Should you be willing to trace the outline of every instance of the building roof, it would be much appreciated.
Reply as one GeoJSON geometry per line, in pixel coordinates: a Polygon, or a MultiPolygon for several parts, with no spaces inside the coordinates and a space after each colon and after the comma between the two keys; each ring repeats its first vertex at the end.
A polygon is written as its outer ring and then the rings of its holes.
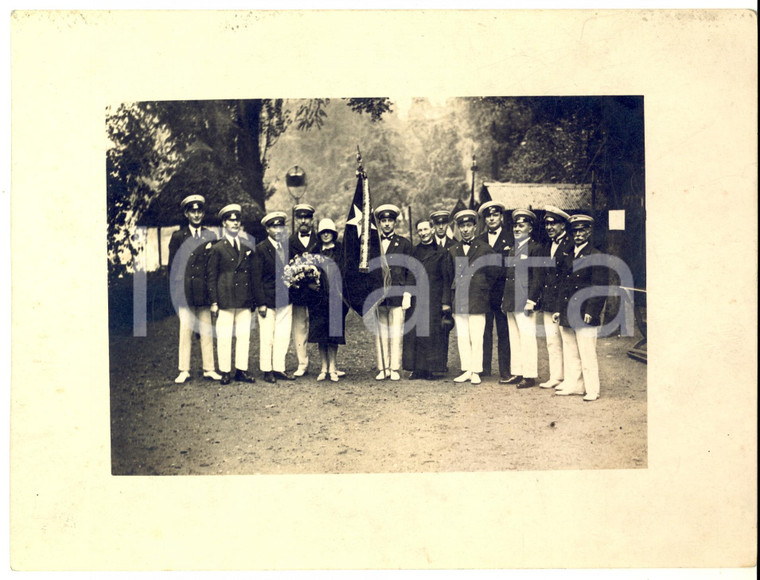
{"type": "Polygon", "coordinates": [[[604,207],[604,200],[597,199],[592,200],[592,184],[529,184],[494,182],[484,182],[483,187],[492,200],[502,202],[508,211],[520,208],[535,210],[542,210],[545,205],[553,205],[566,211],[581,210],[592,210],[592,201],[596,208],[604,207]]]}

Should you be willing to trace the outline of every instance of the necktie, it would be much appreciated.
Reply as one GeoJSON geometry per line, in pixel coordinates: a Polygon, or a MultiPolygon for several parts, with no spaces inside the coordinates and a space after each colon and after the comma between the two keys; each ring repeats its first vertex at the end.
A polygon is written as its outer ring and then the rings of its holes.
{"type": "Polygon", "coordinates": [[[234,246],[235,250],[238,255],[240,254],[240,250],[239,241],[236,237],[234,240],[234,246]]]}

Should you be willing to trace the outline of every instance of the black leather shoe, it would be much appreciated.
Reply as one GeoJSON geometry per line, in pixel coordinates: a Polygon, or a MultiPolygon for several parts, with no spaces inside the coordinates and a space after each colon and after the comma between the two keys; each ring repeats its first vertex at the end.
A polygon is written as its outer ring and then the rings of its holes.
{"type": "Polygon", "coordinates": [[[535,379],[531,378],[524,378],[516,385],[518,389],[529,388],[535,386],[535,379]]]}
{"type": "Polygon", "coordinates": [[[273,374],[276,379],[281,380],[291,381],[296,380],[291,376],[286,373],[287,372],[274,371],[273,374]]]}
{"type": "Polygon", "coordinates": [[[412,371],[414,372],[411,372],[408,378],[408,380],[417,380],[422,378],[420,374],[421,373],[416,372],[412,371]]]}
{"type": "Polygon", "coordinates": [[[235,381],[250,383],[254,383],[255,379],[252,377],[245,371],[236,368],[235,377],[235,381]]]}
{"type": "Polygon", "coordinates": [[[276,379],[271,371],[268,371],[264,373],[264,381],[268,383],[276,383],[276,379]]]}
{"type": "Polygon", "coordinates": [[[230,373],[221,373],[221,381],[220,381],[222,385],[226,385],[230,384],[231,380],[231,378],[230,373]]]}
{"type": "Polygon", "coordinates": [[[522,381],[523,377],[518,375],[512,375],[506,378],[501,378],[499,381],[500,384],[514,384],[518,383],[522,381]]]}

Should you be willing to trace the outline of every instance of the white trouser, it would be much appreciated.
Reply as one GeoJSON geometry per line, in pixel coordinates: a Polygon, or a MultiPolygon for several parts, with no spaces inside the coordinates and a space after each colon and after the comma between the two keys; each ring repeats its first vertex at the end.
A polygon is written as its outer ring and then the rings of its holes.
{"type": "Polygon", "coordinates": [[[480,374],[483,370],[482,364],[483,360],[483,341],[485,329],[486,315],[484,314],[453,314],[457,336],[457,342],[461,368],[465,372],[467,371],[480,374]]]}
{"type": "Polygon", "coordinates": [[[536,324],[537,312],[527,316],[524,312],[508,312],[507,316],[510,345],[510,369],[512,374],[528,378],[537,378],[537,358],[538,354],[536,332],[536,324]]]}
{"type": "Polygon", "coordinates": [[[590,396],[598,397],[600,393],[600,385],[596,347],[598,328],[593,326],[576,329],[561,326],[560,331],[563,344],[564,366],[565,376],[562,389],[572,392],[585,393],[590,396]]]}
{"type": "Polygon", "coordinates": [[[554,381],[562,381],[564,377],[563,366],[563,353],[562,342],[559,330],[559,323],[552,321],[553,313],[549,312],[543,312],[543,323],[545,332],[550,374],[549,380],[554,381]]]}
{"type": "Polygon", "coordinates": [[[233,331],[236,338],[235,359],[235,368],[244,371],[248,371],[251,321],[251,312],[249,308],[238,308],[234,309],[219,309],[216,323],[217,335],[217,345],[219,364],[219,370],[224,373],[231,373],[231,351],[233,331]]]}
{"type": "Polygon", "coordinates": [[[179,321],[179,346],[178,367],[180,371],[190,371],[190,363],[193,331],[197,328],[200,335],[200,341],[203,371],[214,371],[213,337],[210,307],[192,307],[180,306],[178,311],[179,321]]]}
{"type": "Polygon", "coordinates": [[[260,343],[260,355],[259,360],[260,370],[264,372],[285,372],[285,361],[291,334],[292,318],[292,305],[287,305],[279,308],[267,308],[266,315],[262,317],[259,313],[260,343]]]}
{"type": "Polygon", "coordinates": [[[385,306],[377,306],[377,317],[378,327],[375,332],[378,370],[388,369],[398,371],[401,365],[404,314],[402,308],[385,306]]]}
{"type": "Polygon", "coordinates": [[[308,327],[308,307],[303,305],[292,305],[292,327],[294,347],[297,358],[299,370],[306,370],[308,366],[309,360],[307,349],[308,327]]]}

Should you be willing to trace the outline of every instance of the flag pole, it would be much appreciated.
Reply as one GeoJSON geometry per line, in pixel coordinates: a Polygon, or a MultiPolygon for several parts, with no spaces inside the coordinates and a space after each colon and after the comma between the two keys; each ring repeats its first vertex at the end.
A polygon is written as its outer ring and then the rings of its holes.
{"type": "Polygon", "coordinates": [[[367,176],[362,163],[362,158],[359,146],[357,144],[357,153],[356,157],[358,165],[356,172],[357,177],[362,181],[362,212],[360,242],[360,249],[359,272],[364,273],[368,273],[369,269],[368,267],[370,239],[369,240],[370,230],[371,207],[369,189],[367,176]]]}
{"type": "Polygon", "coordinates": [[[475,191],[476,175],[478,168],[475,153],[472,156],[472,161],[471,172],[472,176],[471,187],[471,194],[470,198],[469,209],[478,210],[475,206],[475,191]]]}
{"type": "MultiPolygon", "coordinates": [[[[360,246],[359,272],[368,273],[369,269],[368,265],[370,250],[371,220],[371,206],[370,193],[367,175],[363,167],[363,162],[359,146],[357,143],[357,153],[356,157],[358,166],[356,174],[362,183],[362,218],[361,223],[360,246]]],[[[385,354],[383,345],[382,326],[379,315],[379,306],[386,294],[389,281],[388,269],[383,258],[383,298],[372,306],[372,312],[379,345],[380,357],[382,365],[381,372],[385,373],[385,354]]]]}

